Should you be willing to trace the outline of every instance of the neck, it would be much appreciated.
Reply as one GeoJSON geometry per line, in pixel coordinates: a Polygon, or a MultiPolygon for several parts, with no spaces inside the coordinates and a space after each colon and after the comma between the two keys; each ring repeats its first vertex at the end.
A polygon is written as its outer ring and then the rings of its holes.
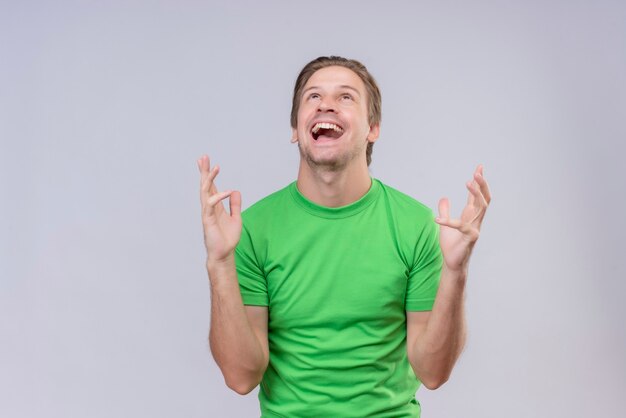
{"type": "Polygon", "coordinates": [[[366,162],[350,165],[340,170],[333,170],[322,167],[311,167],[307,161],[301,158],[297,182],[298,189],[303,196],[315,203],[322,206],[331,207],[338,207],[347,205],[356,201],[365,195],[371,186],[371,181],[366,162]]]}

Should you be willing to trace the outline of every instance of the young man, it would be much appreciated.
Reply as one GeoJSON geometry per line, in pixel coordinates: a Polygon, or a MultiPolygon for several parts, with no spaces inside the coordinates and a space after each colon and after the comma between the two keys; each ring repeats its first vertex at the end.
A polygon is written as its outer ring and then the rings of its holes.
{"type": "Polygon", "coordinates": [[[491,197],[480,165],[467,185],[469,197],[460,219],[450,219],[448,199],[440,199],[437,219],[426,206],[369,176],[368,168],[373,144],[379,136],[381,100],[377,85],[365,67],[358,62],[339,57],[320,57],[305,66],[295,84],[291,121],[293,142],[298,144],[301,159],[297,181],[254,204],[241,215],[241,197],[238,191],[218,192],[214,182],[220,167],[211,167],[207,156],[200,157],[202,216],[212,297],[210,347],[229,387],[244,395],[261,383],[259,394],[262,417],[420,417],[420,407],[414,395],[421,382],[432,390],[445,383],[465,343],[464,293],[469,260],[491,197]],[[230,215],[220,201],[230,197],[230,215]]]}

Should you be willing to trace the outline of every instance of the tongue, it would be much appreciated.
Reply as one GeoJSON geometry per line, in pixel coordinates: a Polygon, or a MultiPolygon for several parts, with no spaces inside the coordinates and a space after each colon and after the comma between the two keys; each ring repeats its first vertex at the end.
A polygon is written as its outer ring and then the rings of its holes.
{"type": "Polygon", "coordinates": [[[332,129],[321,129],[319,132],[319,137],[318,135],[317,140],[330,140],[339,138],[342,134],[332,129]]]}

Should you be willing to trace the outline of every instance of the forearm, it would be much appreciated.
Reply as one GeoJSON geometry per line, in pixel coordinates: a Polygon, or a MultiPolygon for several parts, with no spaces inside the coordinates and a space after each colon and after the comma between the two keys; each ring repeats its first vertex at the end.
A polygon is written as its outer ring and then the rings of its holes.
{"type": "Polygon", "coordinates": [[[413,342],[413,346],[409,348],[409,358],[417,377],[428,387],[432,389],[441,386],[448,379],[465,343],[466,335],[466,325],[464,309],[465,286],[467,273],[449,271],[444,266],[436,299],[424,333],[413,342]]]}
{"type": "Polygon", "coordinates": [[[224,376],[227,386],[239,393],[247,393],[259,384],[268,363],[268,354],[264,349],[249,323],[241,297],[237,277],[234,259],[221,263],[206,263],[211,285],[211,324],[209,338],[210,345],[213,356],[224,376]]]}

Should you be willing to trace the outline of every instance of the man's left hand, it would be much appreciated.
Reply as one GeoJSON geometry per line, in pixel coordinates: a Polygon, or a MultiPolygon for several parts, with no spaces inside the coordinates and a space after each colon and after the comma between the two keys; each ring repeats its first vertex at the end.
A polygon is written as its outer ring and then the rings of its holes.
{"type": "Polygon", "coordinates": [[[466,273],[472,249],[479,237],[481,224],[488,206],[491,200],[491,196],[488,185],[483,176],[483,166],[479,165],[473,174],[473,180],[466,183],[469,193],[467,204],[463,210],[460,219],[450,219],[450,204],[446,197],[439,200],[439,215],[435,220],[440,226],[440,245],[444,260],[444,267],[448,270],[453,272],[466,273]]]}

